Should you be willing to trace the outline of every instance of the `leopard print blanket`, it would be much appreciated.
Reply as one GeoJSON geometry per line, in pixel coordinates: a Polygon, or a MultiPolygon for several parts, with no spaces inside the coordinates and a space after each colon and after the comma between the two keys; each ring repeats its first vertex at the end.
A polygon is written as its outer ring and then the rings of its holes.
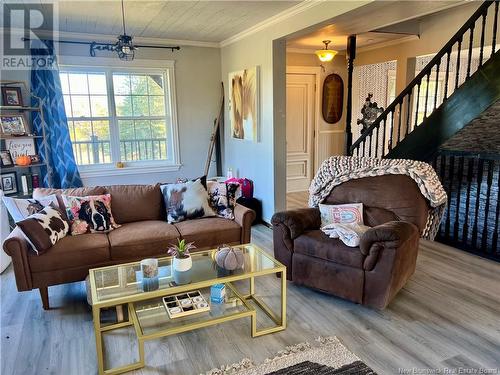
{"type": "Polygon", "coordinates": [[[432,240],[436,237],[447,202],[447,195],[434,169],[428,164],[424,162],[402,159],[378,159],[361,157],[333,156],[323,162],[312,181],[309,190],[309,207],[317,207],[329,195],[333,188],[349,180],[373,176],[378,176],[390,174],[403,174],[412,178],[416,183],[423,196],[427,199],[431,207],[425,228],[422,234],[422,238],[432,240]]]}

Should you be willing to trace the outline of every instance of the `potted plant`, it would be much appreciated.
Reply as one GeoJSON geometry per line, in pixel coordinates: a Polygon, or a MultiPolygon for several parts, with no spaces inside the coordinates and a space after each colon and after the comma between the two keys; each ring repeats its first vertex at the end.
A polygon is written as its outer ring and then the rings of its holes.
{"type": "Polygon", "coordinates": [[[172,271],[174,282],[179,285],[190,283],[191,279],[190,271],[192,267],[192,260],[189,251],[197,247],[193,245],[193,242],[189,243],[186,243],[185,239],[181,240],[177,239],[178,243],[176,245],[172,244],[168,249],[168,254],[174,257],[172,263],[172,271]]]}

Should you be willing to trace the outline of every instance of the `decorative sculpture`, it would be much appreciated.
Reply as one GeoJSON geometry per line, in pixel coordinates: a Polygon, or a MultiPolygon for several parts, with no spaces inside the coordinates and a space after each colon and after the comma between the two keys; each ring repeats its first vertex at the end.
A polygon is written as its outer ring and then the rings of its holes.
{"type": "Polygon", "coordinates": [[[372,93],[368,93],[368,95],[366,99],[362,109],[361,108],[362,119],[358,119],[357,122],[358,125],[362,124],[361,134],[370,127],[377,118],[384,110],[382,107],[378,107],[378,104],[375,102],[371,102],[373,95],[372,93]]]}

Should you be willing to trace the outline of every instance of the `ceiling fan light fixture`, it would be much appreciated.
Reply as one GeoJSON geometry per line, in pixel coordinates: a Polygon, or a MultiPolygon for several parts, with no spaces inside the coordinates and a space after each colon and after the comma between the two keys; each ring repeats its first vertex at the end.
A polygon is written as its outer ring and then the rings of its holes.
{"type": "Polygon", "coordinates": [[[135,56],[135,51],[136,47],[133,44],[132,37],[128,35],[125,34],[118,36],[118,40],[115,46],[115,51],[117,52],[118,56],[121,60],[128,61],[132,61],[135,56]]]}
{"type": "Polygon", "coordinates": [[[332,61],[335,56],[335,55],[339,52],[334,50],[328,49],[328,45],[332,42],[329,40],[324,40],[323,42],[325,46],[325,48],[324,49],[316,50],[315,53],[321,62],[328,62],[332,61]]]}

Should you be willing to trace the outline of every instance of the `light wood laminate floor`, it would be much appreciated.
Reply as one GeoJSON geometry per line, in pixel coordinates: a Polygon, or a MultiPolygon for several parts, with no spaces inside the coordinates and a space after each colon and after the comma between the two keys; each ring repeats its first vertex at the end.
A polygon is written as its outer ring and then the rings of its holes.
{"type": "MultiPolygon", "coordinates": [[[[422,243],[416,273],[385,311],[376,311],[330,296],[288,283],[288,328],[282,332],[257,338],[250,338],[250,319],[239,320],[184,334],[147,342],[145,347],[147,367],[135,373],[147,374],[189,375],[204,372],[214,367],[239,361],[246,356],[258,363],[287,346],[322,336],[336,335],[352,351],[380,374],[398,374],[400,368],[419,369],[453,367],[500,368],[500,265],[439,244],[422,243]]],[[[83,282],[51,287],[49,291],[53,310],[42,311],[38,291],[20,293],[16,291],[12,266],[1,277],[1,374],[96,374],[96,356],[91,311],[86,302],[83,282]]],[[[132,330],[125,329],[106,340],[108,357],[121,359],[122,363],[133,360],[136,354],[132,330]]],[[[253,242],[269,251],[273,251],[271,230],[261,225],[253,228],[253,242]]],[[[273,276],[256,285],[267,295],[279,290],[279,280],[273,276]]]]}

